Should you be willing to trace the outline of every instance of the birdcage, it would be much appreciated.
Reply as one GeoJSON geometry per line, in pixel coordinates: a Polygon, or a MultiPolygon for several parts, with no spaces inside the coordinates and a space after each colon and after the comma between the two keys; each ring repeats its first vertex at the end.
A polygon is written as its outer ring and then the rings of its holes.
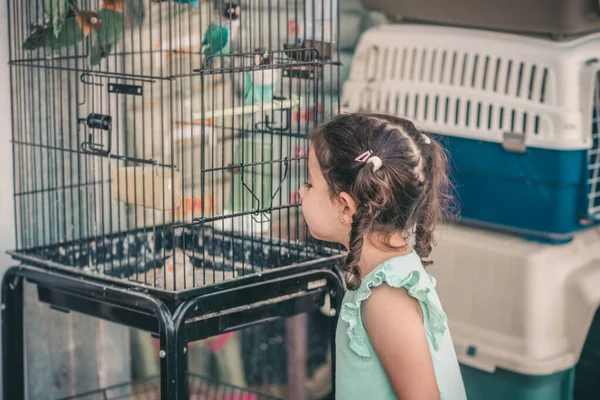
{"type": "Polygon", "coordinates": [[[361,38],[353,61],[349,80],[344,84],[342,103],[346,110],[378,110],[413,118],[421,129],[436,135],[449,151],[453,177],[462,221],[515,232],[537,240],[558,243],[571,240],[574,232],[596,224],[599,217],[597,112],[600,101],[598,83],[600,36],[595,34],[564,42],[478,30],[415,24],[385,25],[366,32],[361,38]]]}
{"type": "MultiPolygon", "coordinates": [[[[15,250],[9,254],[25,264],[13,270],[4,285],[19,288],[9,280],[34,276],[40,287],[40,299],[63,309],[76,310],[160,333],[165,356],[161,378],[163,399],[186,395],[185,369],[172,372],[179,367],[170,334],[184,343],[283,316],[290,316],[320,307],[332,295],[334,313],[342,283],[335,265],[342,255],[337,247],[312,240],[301,217],[298,191],[307,176],[308,132],[323,119],[339,112],[337,69],[340,65],[338,1],[290,0],[195,1],[97,0],[9,0],[9,24],[14,170],[15,250]],[[60,290],[79,291],[86,289],[90,296],[73,295],[59,294],[60,290]],[[156,316],[160,322],[148,322],[148,313],[156,316]],[[107,312],[103,307],[122,311],[107,312]]],[[[7,398],[20,398],[21,384],[16,384],[7,398]]],[[[11,311],[6,318],[19,324],[19,314],[11,311]]],[[[19,334],[5,331],[12,343],[19,334]]],[[[20,347],[6,352],[18,357],[20,347]]],[[[17,296],[6,304],[20,304],[17,296]]]]}

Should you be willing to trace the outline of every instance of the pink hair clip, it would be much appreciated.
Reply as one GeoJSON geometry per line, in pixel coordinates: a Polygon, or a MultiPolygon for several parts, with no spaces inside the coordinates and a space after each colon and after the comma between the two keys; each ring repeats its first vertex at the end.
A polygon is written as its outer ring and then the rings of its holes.
{"type": "Polygon", "coordinates": [[[355,161],[359,162],[363,162],[367,161],[372,154],[372,150],[368,150],[366,151],[355,158],[355,161]]]}
{"type": "Polygon", "coordinates": [[[377,156],[373,156],[372,154],[372,150],[368,150],[356,157],[355,161],[359,162],[364,163],[364,162],[373,164],[373,171],[375,172],[377,171],[381,168],[382,164],[382,160],[377,156]]]}

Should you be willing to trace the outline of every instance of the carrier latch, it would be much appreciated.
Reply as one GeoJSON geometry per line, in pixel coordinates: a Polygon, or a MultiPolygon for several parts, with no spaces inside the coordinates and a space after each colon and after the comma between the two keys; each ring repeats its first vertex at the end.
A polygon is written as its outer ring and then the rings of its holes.
{"type": "Polygon", "coordinates": [[[505,150],[510,152],[522,154],[526,152],[525,135],[524,133],[512,132],[504,132],[502,145],[505,150]]]}

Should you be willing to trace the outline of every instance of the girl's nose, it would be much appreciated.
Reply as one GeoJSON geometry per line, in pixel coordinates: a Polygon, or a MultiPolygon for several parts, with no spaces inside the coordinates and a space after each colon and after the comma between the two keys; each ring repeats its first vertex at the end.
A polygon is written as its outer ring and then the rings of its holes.
{"type": "Polygon", "coordinates": [[[303,198],[305,194],[306,188],[304,185],[302,185],[299,190],[300,201],[302,202],[303,198]]]}

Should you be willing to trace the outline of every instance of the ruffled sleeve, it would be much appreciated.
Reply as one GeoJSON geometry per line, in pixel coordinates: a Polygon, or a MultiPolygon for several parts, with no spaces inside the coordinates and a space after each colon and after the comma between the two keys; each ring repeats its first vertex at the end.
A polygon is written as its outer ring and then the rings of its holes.
{"type": "Polygon", "coordinates": [[[340,318],[348,324],[347,333],[350,340],[350,348],[365,360],[369,360],[372,356],[370,342],[361,321],[361,303],[369,297],[373,288],[385,283],[394,288],[404,288],[413,297],[418,300],[422,308],[426,331],[430,343],[435,351],[439,350],[442,341],[447,327],[447,317],[436,300],[431,297],[431,292],[435,285],[435,280],[429,274],[415,270],[408,272],[394,270],[392,263],[385,263],[366,277],[357,291],[352,302],[343,303],[340,318]]]}

